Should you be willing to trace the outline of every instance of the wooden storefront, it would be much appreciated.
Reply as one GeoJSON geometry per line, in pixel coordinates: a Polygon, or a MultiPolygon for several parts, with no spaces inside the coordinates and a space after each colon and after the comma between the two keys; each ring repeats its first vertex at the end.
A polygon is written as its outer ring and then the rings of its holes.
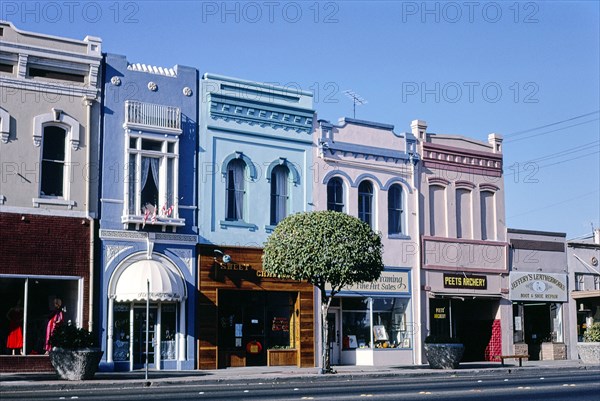
{"type": "Polygon", "coordinates": [[[198,306],[197,311],[198,369],[214,369],[238,366],[260,366],[295,365],[301,367],[313,367],[315,362],[314,335],[314,287],[308,283],[269,277],[262,269],[262,249],[203,245],[198,245],[198,306]]]}

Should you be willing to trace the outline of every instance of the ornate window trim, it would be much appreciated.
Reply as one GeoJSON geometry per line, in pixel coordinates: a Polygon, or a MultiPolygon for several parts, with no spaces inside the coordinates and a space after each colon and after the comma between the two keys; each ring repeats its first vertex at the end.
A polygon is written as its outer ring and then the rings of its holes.
{"type": "Polygon", "coordinates": [[[0,139],[3,143],[7,144],[9,139],[10,133],[10,115],[7,111],[0,107],[0,139]]]}
{"type": "Polygon", "coordinates": [[[67,137],[71,145],[72,150],[78,150],[80,141],[80,126],[79,122],[65,113],[61,109],[52,108],[52,112],[35,116],[33,120],[33,143],[37,148],[41,145],[44,127],[48,125],[55,125],[65,129],[67,132],[67,137]]]}

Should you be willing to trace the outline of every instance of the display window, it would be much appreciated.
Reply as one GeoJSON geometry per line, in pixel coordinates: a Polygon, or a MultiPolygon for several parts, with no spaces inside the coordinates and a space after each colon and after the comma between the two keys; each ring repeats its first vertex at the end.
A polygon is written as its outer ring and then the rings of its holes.
{"type": "Polygon", "coordinates": [[[0,325],[0,347],[2,355],[38,355],[47,353],[50,349],[49,338],[57,326],[61,324],[80,324],[80,278],[73,277],[59,278],[47,276],[16,277],[12,276],[0,276],[0,291],[3,295],[0,299],[0,309],[5,317],[0,325]]]}
{"type": "Polygon", "coordinates": [[[391,349],[402,348],[411,348],[413,339],[412,326],[409,304],[409,298],[365,298],[343,297],[340,304],[342,309],[342,325],[344,336],[344,349],[365,348],[391,349]]]}
{"type": "Polygon", "coordinates": [[[128,362],[132,361],[134,366],[139,366],[145,363],[146,357],[146,322],[148,322],[148,363],[152,365],[156,363],[156,356],[159,351],[161,361],[170,360],[175,360],[177,355],[177,344],[176,340],[177,328],[177,313],[178,305],[174,303],[160,303],[150,302],[148,318],[146,315],[146,305],[139,303],[115,303],[113,307],[113,362],[128,362]],[[160,347],[158,347],[158,341],[160,341],[160,347]]]}

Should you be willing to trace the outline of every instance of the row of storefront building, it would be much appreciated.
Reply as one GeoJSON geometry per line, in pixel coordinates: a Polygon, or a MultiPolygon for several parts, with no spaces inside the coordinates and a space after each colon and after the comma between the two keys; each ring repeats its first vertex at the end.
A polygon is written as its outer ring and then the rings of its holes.
{"type": "Polygon", "coordinates": [[[398,131],[392,125],[346,118],[334,123],[317,119],[312,93],[212,74],[201,75],[197,69],[178,65],[165,68],[130,62],[125,56],[103,53],[100,38],[75,40],[21,31],[8,22],[0,22],[0,160],[0,313],[21,309],[22,348],[7,348],[7,339],[15,326],[13,313],[0,323],[0,371],[38,371],[51,369],[44,351],[46,325],[55,297],[63,300],[65,320],[96,332],[104,353],[101,370],[132,370],[144,367],[146,321],[150,332],[148,361],[153,369],[186,370],[261,365],[315,366],[319,359],[319,295],[309,284],[274,278],[261,270],[261,246],[280,220],[291,213],[330,209],[357,216],[383,235],[385,270],[377,282],[357,284],[340,292],[328,314],[333,364],[382,365],[426,364],[422,348],[427,334],[457,336],[466,344],[464,361],[493,361],[496,356],[524,352],[535,358],[578,358],[575,345],[588,325],[600,319],[600,231],[587,238],[566,241],[565,234],[511,229],[505,226],[502,136],[490,133],[487,143],[460,136],[429,133],[425,121],[413,120],[407,133],[398,131]],[[552,351],[542,352],[542,344],[550,343],[552,351]]]}

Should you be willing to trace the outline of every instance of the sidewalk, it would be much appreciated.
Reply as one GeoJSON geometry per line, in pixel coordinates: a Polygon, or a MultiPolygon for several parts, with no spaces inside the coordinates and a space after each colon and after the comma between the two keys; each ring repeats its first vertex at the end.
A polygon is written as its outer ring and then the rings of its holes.
{"type": "Polygon", "coordinates": [[[240,384],[251,382],[278,381],[325,380],[348,379],[367,376],[378,377],[431,375],[464,376],[481,373],[496,374],[511,374],[579,369],[596,370],[600,373],[600,366],[584,365],[578,360],[565,360],[561,361],[524,361],[522,368],[517,364],[506,363],[504,367],[498,362],[463,362],[457,370],[442,370],[430,369],[428,365],[384,366],[334,366],[338,374],[328,375],[321,375],[318,368],[279,367],[249,367],[199,371],[150,371],[147,383],[144,371],[124,372],[98,372],[93,380],[76,382],[61,380],[55,373],[4,373],[0,375],[0,387],[2,392],[29,391],[36,388],[74,389],[79,388],[126,388],[150,386],[164,386],[182,384],[208,385],[229,382],[240,384]]]}

